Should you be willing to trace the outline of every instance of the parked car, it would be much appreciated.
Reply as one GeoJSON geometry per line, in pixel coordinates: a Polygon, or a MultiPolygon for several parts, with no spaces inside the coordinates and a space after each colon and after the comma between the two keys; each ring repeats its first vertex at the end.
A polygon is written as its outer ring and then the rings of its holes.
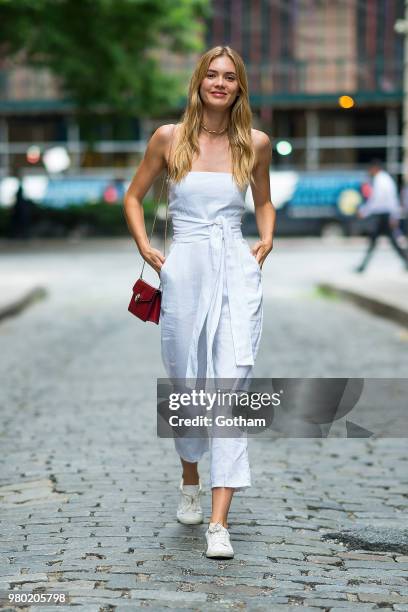
{"type": "MultiPolygon", "coordinates": [[[[354,235],[367,233],[369,220],[358,219],[355,215],[358,206],[363,203],[369,190],[369,176],[364,171],[324,171],[306,172],[284,171],[270,171],[271,197],[277,211],[276,235],[302,235],[325,236],[354,235]]],[[[244,215],[242,228],[245,235],[253,235],[258,233],[254,213],[254,206],[251,189],[247,188],[246,203],[247,211],[244,215]]]]}
{"type": "MultiPolygon", "coordinates": [[[[78,205],[88,203],[104,201],[109,204],[121,203],[129,181],[112,177],[82,176],[69,175],[49,178],[47,175],[25,176],[23,182],[24,194],[38,204],[52,208],[64,208],[71,205],[78,205]]],[[[0,181],[0,205],[6,207],[12,205],[18,186],[18,180],[14,177],[6,177],[0,181]]]]}

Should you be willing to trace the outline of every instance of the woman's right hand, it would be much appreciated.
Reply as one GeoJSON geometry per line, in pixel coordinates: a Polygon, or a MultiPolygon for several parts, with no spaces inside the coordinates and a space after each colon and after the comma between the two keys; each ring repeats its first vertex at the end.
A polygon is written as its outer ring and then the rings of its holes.
{"type": "Polygon", "coordinates": [[[143,258],[158,274],[160,277],[160,271],[163,264],[164,264],[165,258],[164,256],[159,250],[149,246],[146,250],[141,253],[143,258]]]}

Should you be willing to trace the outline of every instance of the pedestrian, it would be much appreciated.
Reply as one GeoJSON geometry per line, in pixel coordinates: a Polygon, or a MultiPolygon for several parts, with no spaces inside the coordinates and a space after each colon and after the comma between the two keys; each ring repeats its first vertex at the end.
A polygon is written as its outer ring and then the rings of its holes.
{"type": "Polygon", "coordinates": [[[31,232],[31,223],[33,202],[25,196],[24,192],[22,179],[20,178],[15,198],[15,202],[12,210],[10,234],[12,238],[20,239],[26,239],[30,238],[31,232]]]}
{"type": "MultiPolygon", "coordinates": [[[[196,66],[190,81],[187,104],[180,123],[160,126],[152,135],[144,156],[125,197],[126,219],[142,256],[159,274],[162,288],[161,323],[162,359],[169,378],[218,381],[224,379],[250,380],[259,345],[263,320],[262,265],[272,249],[276,212],[270,197],[269,169],[271,158],[271,142],[265,133],[252,128],[246,71],[242,58],[228,46],[217,46],[203,54],[196,66]],[[167,167],[169,175],[169,211],[173,227],[173,240],[167,258],[149,244],[143,221],[142,200],[156,177],[167,167]],[[260,237],[251,249],[241,234],[241,217],[245,209],[245,194],[250,183],[260,237]]],[[[201,482],[198,471],[198,462],[206,451],[210,450],[210,475],[212,494],[212,514],[206,533],[207,557],[234,557],[228,526],[228,514],[233,494],[251,486],[246,435],[237,437],[175,437],[175,446],[183,466],[177,519],[183,524],[197,524],[204,521],[200,502],[201,482]]]]}
{"type": "Polygon", "coordinates": [[[400,193],[401,209],[401,220],[400,225],[398,229],[398,235],[396,238],[399,244],[403,248],[408,248],[408,191],[408,184],[406,185],[404,184],[402,188],[400,193]]]}
{"type": "Polygon", "coordinates": [[[379,236],[383,235],[387,237],[394,249],[403,261],[406,269],[408,269],[408,258],[406,253],[400,246],[395,238],[394,231],[399,223],[401,212],[400,208],[397,188],[395,182],[388,172],[383,169],[381,160],[377,159],[373,159],[370,163],[368,171],[371,177],[373,177],[371,194],[366,202],[358,208],[357,215],[360,218],[370,217],[372,223],[372,227],[370,232],[368,249],[362,262],[354,271],[361,273],[365,270],[371,257],[377,243],[379,236]]]}

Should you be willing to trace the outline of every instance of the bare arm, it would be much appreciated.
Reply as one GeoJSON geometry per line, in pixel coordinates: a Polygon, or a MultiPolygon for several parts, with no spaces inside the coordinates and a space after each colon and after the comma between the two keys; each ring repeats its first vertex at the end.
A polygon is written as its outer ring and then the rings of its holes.
{"type": "Polygon", "coordinates": [[[273,247],[273,238],[275,229],[276,217],[276,211],[274,206],[271,201],[269,169],[271,161],[272,149],[269,137],[264,132],[256,131],[255,144],[257,155],[257,160],[253,172],[254,179],[256,180],[256,185],[251,185],[252,193],[254,202],[256,221],[260,239],[251,249],[258,262],[261,267],[273,247]]]}
{"type": "Polygon", "coordinates": [[[151,187],[154,181],[163,171],[166,167],[166,152],[169,141],[171,135],[172,125],[164,125],[156,130],[149,141],[143,158],[133,178],[124,198],[124,211],[126,220],[129,230],[135,241],[139,251],[145,261],[154,268],[158,274],[165,260],[165,258],[161,252],[150,245],[145,226],[143,206],[142,202],[144,197],[151,187]]]}

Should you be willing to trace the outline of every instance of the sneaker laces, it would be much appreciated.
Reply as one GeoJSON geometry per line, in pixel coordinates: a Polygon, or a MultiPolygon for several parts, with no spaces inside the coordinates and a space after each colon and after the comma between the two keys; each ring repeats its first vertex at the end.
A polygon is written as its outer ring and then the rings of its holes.
{"type": "Polygon", "coordinates": [[[191,495],[182,491],[182,498],[180,502],[180,509],[184,512],[192,511],[196,512],[201,510],[199,502],[198,493],[195,495],[191,495]]]}
{"type": "Polygon", "coordinates": [[[180,490],[182,497],[180,501],[179,510],[183,512],[187,512],[189,511],[196,512],[200,512],[201,508],[199,499],[199,495],[201,490],[201,483],[199,483],[199,487],[196,494],[187,493],[183,488],[183,483],[181,482],[180,486],[180,490]]]}
{"type": "Polygon", "coordinates": [[[225,547],[230,547],[229,537],[229,533],[227,529],[223,527],[220,523],[208,527],[208,531],[213,537],[217,544],[219,544],[225,547]]]}

